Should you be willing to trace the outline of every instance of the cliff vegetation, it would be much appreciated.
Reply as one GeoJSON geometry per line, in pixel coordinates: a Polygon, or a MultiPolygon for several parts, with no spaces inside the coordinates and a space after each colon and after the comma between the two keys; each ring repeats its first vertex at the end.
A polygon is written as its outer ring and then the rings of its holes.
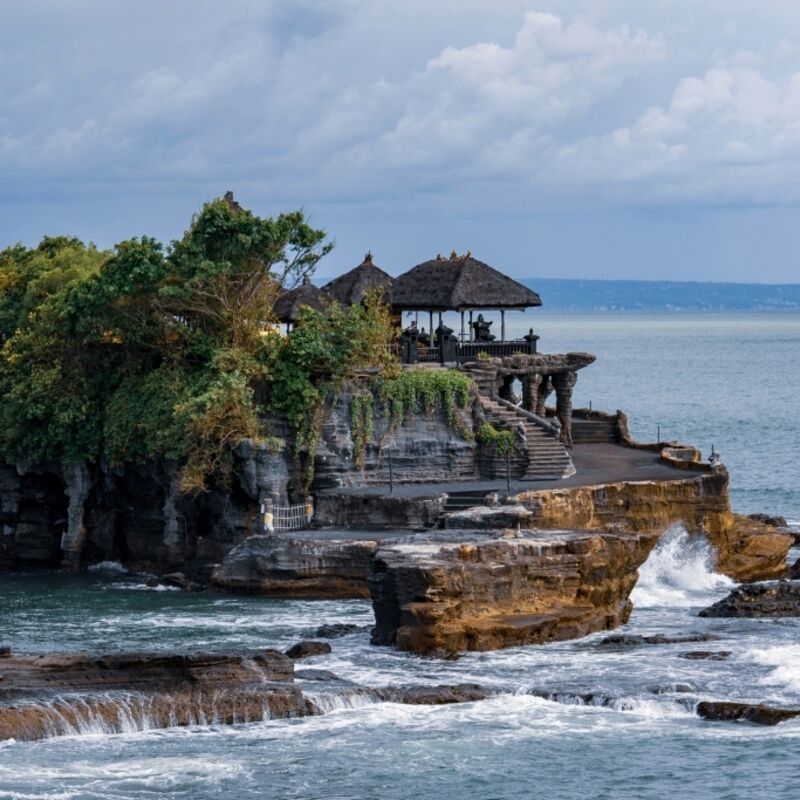
{"type": "Polygon", "coordinates": [[[270,413],[285,417],[293,434],[295,455],[312,465],[321,404],[328,391],[369,363],[381,374],[391,370],[393,360],[385,345],[392,335],[389,312],[376,296],[350,309],[332,305],[324,315],[307,309],[291,336],[278,336],[273,306],[280,292],[301,282],[331,248],[325,233],[310,226],[301,211],[261,219],[228,197],[205,204],[181,239],[166,245],[148,236],[124,241],[107,251],[69,237],[46,237],[35,247],[16,246],[0,251],[0,456],[9,463],[141,463],[156,459],[175,466],[184,492],[202,490],[210,479],[224,479],[231,466],[231,447],[247,437],[279,450],[283,445],[264,423],[270,413]]]}

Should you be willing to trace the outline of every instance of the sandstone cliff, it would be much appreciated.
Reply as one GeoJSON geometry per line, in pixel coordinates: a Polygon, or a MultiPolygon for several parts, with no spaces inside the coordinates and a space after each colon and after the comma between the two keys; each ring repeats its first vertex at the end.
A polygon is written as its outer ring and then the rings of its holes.
{"type": "Polygon", "coordinates": [[[403,543],[382,547],[376,554],[370,584],[376,621],[372,642],[392,645],[415,653],[446,655],[469,650],[486,650],[579,637],[595,631],[610,629],[626,622],[632,609],[628,598],[638,577],[637,571],[658,539],[657,533],[554,531],[527,531],[520,535],[455,535],[455,540],[403,543]]]}
{"type": "Polygon", "coordinates": [[[786,555],[793,542],[793,537],[761,522],[732,513],[728,493],[728,474],[724,467],[718,467],[703,474],[683,480],[657,481],[635,481],[521,493],[513,499],[528,512],[521,521],[524,527],[600,530],[610,527],[628,531],[665,531],[671,524],[682,523],[690,532],[706,534],[717,553],[717,569],[736,580],[761,580],[782,575],[786,568],[786,555]]]}

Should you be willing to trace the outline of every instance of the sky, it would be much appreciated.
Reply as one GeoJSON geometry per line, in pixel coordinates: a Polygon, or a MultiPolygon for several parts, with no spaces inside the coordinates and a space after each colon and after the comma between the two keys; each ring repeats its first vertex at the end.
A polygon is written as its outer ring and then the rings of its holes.
{"type": "Polygon", "coordinates": [[[240,203],[264,217],[299,207],[336,242],[335,250],[319,265],[320,278],[340,274],[372,251],[376,262],[394,275],[440,253],[468,251],[513,276],[800,282],[796,239],[800,226],[800,2],[786,0],[287,0],[0,0],[0,248],[18,242],[33,244],[44,234],[70,233],[104,247],[143,233],[168,241],[180,236],[203,203],[232,189],[240,203]]]}

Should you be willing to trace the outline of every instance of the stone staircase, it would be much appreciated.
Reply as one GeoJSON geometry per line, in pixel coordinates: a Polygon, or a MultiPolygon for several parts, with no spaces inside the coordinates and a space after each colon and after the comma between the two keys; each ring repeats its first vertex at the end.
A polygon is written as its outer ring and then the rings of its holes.
{"type": "Polygon", "coordinates": [[[573,444],[618,443],[619,439],[616,419],[582,419],[572,416],[572,436],[573,444]]]}
{"type": "Polygon", "coordinates": [[[526,481],[546,481],[559,480],[573,475],[575,471],[572,461],[563,443],[550,431],[546,429],[528,413],[508,403],[500,402],[482,395],[481,404],[488,421],[499,429],[516,430],[521,423],[525,435],[527,459],[524,469],[516,479],[526,481]]]}
{"type": "Polygon", "coordinates": [[[447,498],[444,509],[446,513],[461,511],[486,504],[487,491],[475,491],[465,490],[449,492],[447,498]]]}

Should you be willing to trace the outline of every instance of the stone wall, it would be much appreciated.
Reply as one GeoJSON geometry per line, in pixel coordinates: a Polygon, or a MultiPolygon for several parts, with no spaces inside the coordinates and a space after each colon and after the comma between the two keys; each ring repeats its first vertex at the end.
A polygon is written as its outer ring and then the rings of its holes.
{"type": "Polygon", "coordinates": [[[449,425],[442,410],[429,416],[419,413],[409,417],[401,426],[393,427],[388,417],[378,408],[373,417],[373,436],[364,453],[361,466],[357,461],[351,423],[351,395],[346,387],[326,407],[315,462],[315,490],[389,483],[390,461],[393,478],[397,483],[415,483],[468,480],[477,479],[476,446],[474,439],[473,406],[458,410],[459,423],[457,427],[449,425]]]}

